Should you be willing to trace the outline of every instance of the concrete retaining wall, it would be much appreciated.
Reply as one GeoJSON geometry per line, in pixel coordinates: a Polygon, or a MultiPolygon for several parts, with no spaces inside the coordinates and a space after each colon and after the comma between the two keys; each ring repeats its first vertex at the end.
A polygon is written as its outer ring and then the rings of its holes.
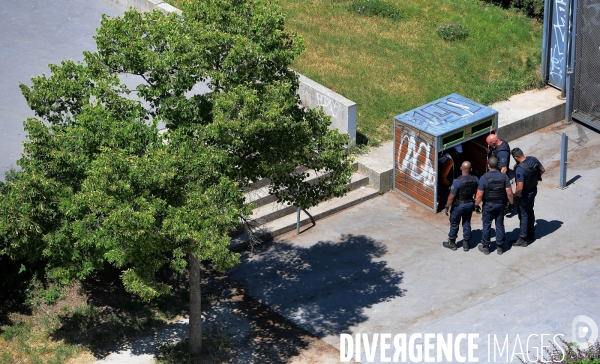
{"type": "Polygon", "coordinates": [[[507,141],[511,141],[548,126],[554,123],[565,119],[566,103],[561,104],[525,118],[513,123],[499,127],[498,134],[500,138],[507,141]]]}
{"type": "Polygon", "coordinates": [[[300,85],[298,91],[302,104],[307,107],[312,108],[323,107],[324,112],[331,117],[331,129],[337,129],[344,134],[349,134],[350,140],[350,145],[355,145],[356,141],[356,103],[340,95],[320,84],[298,73],[300,85]]]}
{"type": "Polygon", "coordinates": [[[179,9],[161,0],[111,0],[127,8],[133,7],[139,11],[151,11],[155,9],[159,9],[166,15],[173,12],[182,15],[182,11],[179,9]]]}
{"type": "Polygon", "coordinates": [[[561,92],[551,87],[527,91],[521,94],[511,96],[509,100],[498,102],[490,106],[499,112],[499,123],[498,136],[503,140],[511,141],[518,138],[562,120],[565,118],[565,100],[559,98],[561,92]]]}

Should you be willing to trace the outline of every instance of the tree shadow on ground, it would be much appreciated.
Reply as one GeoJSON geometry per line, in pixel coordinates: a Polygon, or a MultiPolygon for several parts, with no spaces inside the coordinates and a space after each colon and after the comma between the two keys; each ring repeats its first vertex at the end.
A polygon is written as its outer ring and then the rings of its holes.
{"type": "Polygon", "coordinates": [[[171,292],[150,303],[145,303],[138,297],[125,291],[120,278],[121,273],[118,269],[109,268],[97,273],[82,282],[81,294],[84,299],[66,312],[59,314],[61,325],[52,335],[54,340],[64,340],[68,343],[81,345],[88,348],[96,358],[102,359],[112,352],[129,350],[134,354],[152,354],[156,352],[156,340],[137,340],[132,345],[133,340],[142,336],[155,336],[158,328],[167,335],[171,332],[178,335],[187,326],[182,324],[166,324],[159,316],[163,318],[172,318],[187,313],[187,288],[183,282],[171,281],[175,289],[171,292]]]}
{"type": "MultiPolygon", "coordinates": [[[[27,294],[32,275],[32,270],[21,271],[21,264],[26,262],[9,260],[8,256],[0,255],[0,282],[0,327],[6,325],[11,325],[12,321],[10,317],[12,313],[25,314],[31,314],[31,308],[26,304],[27,294]]],[[[0,333],[3,331],[0,328],[0,333]]]]}
{"type": "Polygon", "coordinates": [[[366,236],[344,235],[339,242],[321,241],[308,247],[303,247],[287,241],[280,241],[257,248],[253,253],[246,254],[242,259],[242,264],[231,271],[230,277],[244,285],[247,293],[284,316],[302,328],[319,337],[347,332],[349,328],[368,319],[365,309],[394,298],[403,296],[404,290],[400,288],[403,272],[388,267],[386,262],[378,259],[383,257],[387,250],[386,246],[366,236]]]}
{"type": "MultiPolygon", "coordinates": [[[[313,343],[317,343],[317,339],[311,334],[298,326],[272,309],[245,294],[236,306],[239,312],[249,319],[249,324],[247,330],[242,329],[240,334],[245,337],[236,351],[232,363],[252,363],[279,364],[288,363],[291,358],[301,355],[313,343]]],[[[213,327],[224,324],[207,319],[205,323],[213,327]]],[[[320,342],[322,346],[327,344],[320,342]]],[[[232,332],[229,327],[228,332],[232,332]]]]}

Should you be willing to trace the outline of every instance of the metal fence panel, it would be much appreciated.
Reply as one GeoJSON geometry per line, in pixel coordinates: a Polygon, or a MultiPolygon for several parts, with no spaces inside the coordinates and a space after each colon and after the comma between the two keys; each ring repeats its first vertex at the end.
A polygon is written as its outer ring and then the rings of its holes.
{"type": "Polygon", "coordinates": [[[600,128],[600,0],[577,0],[577,18],[575,60],[575,75],[573,109],[573,118],[574,118],[600,128]]]}

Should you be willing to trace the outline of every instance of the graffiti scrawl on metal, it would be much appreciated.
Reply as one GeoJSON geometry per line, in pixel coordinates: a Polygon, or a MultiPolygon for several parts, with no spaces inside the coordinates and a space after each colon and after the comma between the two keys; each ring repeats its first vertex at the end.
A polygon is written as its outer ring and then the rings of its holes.
{"type": "Polygon", "coordinates": [[[414,132],[404,131],[403,130],[397,152],[396,168],[400,171],[405,173],[415,180],[421,183],[425,186],[432,186],[435,182],[435,170],[432,164],[434,156],[434,147],[429,143],[416,136],[414,132]],[[418,159],[425,160],[422,162],[418,159]]]}
{"type": "Polygon", "coordinates": [[[564,65],[566,50],[565,52],[568,21],[567,23],[567,5],[565,0],[554,0],[553,4],[552,29],[550,44],[550,55],[549,78],[548,82],[558,88],[562,88],[564,73],[564,65]]]}
{"type": "Polygon", "coordinates": [[[469,124],[475,120],[481,118],[482,113],[488,115],[493,115],[494,111],[480,104],[456,94],[455,93],[400,115],[396,116],[396,120],[426,132],[432,135],[437,136],[465,125],[469,124]]]}

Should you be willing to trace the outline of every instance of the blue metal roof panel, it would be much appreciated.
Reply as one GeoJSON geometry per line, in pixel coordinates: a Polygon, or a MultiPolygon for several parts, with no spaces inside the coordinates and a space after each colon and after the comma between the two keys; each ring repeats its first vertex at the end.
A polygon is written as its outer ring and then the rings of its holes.
{"type": "Polygon", "coordinates": [[[396,116],[395,119],[401,122],[435,136],[440,136],[468,125],[495,115],[497,111],[455,93],[454,93],[404,113],[396,116]]]}

